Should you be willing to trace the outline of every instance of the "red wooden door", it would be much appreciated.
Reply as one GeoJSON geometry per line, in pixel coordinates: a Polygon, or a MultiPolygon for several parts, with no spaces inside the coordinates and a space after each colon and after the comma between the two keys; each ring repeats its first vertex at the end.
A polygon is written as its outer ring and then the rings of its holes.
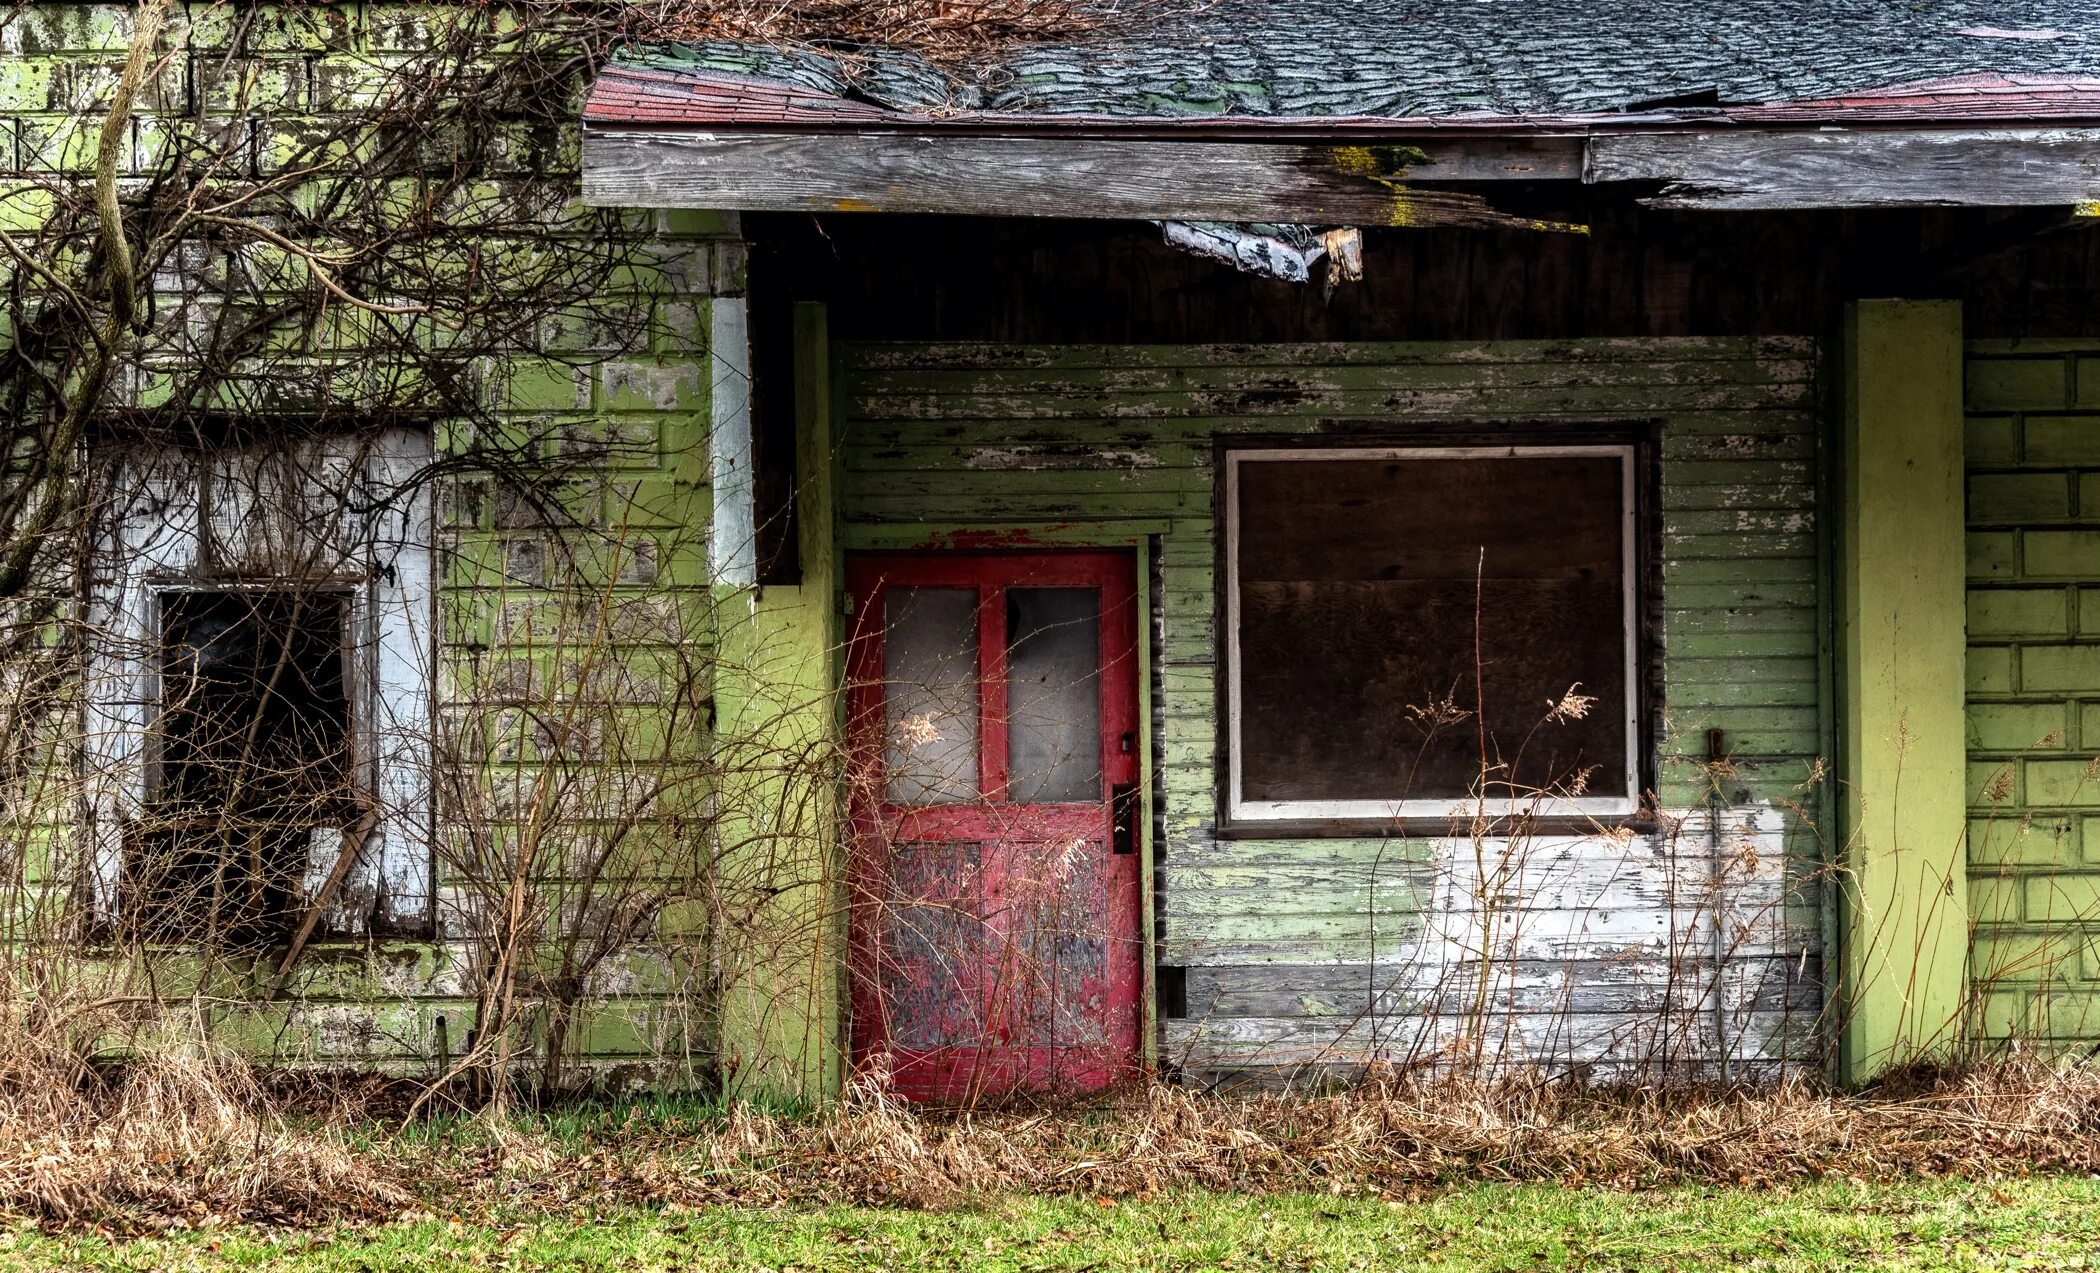
{"type": "Polygon", "coordinates": [[[849,561],[848,582],[855,615],[849,657],[849,727],[855,778],[853,1043],[857,1062],[886,1061],[898,1091],[917,1100],[958,1101],[1013,1091],[1083,1091],[1101,1088],[1135,1068],[1139,1054],[1141,968],[1135,566],[1130,556],[1112,552],[869,555],[849,561]]]}

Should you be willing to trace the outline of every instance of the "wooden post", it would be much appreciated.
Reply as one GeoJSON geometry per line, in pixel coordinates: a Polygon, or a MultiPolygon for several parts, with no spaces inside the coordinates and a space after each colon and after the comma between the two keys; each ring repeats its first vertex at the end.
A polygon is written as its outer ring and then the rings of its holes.
{"type": "Polygon", "coordinates": [[[720,658],[716,693],[718,754],[723,766],[717,894],[721,1064],[729,1092],[813,1102],[837,1092],[842,1075],[841,1001],[844,951],[839,832],[840,734],[839,675],[842,638],[836,541],[835,467],[829,395],[829,356],[824,307],[807,303],[796,308],[794,373],[797,444],[795,487],[802,579],[798,585],[718,586],[720,658]]]}
{"type": "Polygon", "coordinates": [[[1844,365],[1846,401],[1841,450],[1838,567],[1841,904],[1839,993],[1841,1070],[1847,1082],[1861,1083],[1907,1061],[1946,1055],[1957,1039],[1965,997],[1969,938],[1965,848],[1963,391],[1961,313],[1958,301],[1859,301],[1847,311],[1844,365]]]}

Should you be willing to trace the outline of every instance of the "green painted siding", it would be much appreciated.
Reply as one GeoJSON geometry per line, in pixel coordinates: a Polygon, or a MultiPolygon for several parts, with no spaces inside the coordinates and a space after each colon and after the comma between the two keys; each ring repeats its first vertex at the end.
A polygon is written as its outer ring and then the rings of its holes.
{"type": "Polygon", "coordinates": [[[1038,348],[992,345],[864,345],[848,348],[842,508],[848,545],[1097,539],[1150,542],[1155,565],[1155,747],[1160,767],[1157,961],[1187,968],[1190,1020],[1165,1022],[1164,1055],[1194,1068],[1355,1057],[1392,1040],[1386,1012],[1407,1005],[1450,1014],[1455,921],[1470,910],[1448,840],[1216,838],[1214,437],[1320,432],[1336,420],[1661,420],[1667,738],[1661,744],[1662,831],[1628,841],[1562,836],[1526,881],[1531,932],[1520,932],[1505,996],[1532,1051],[1627,1055],[1629,1012],[1650,1009],[1672,1041],[1711,1056],[1716,1028],[1741,1055],[1807,1047],[1820,973],[1817,917],[1785,865],[1819,851],[1788,805],[1817,799],[1806,783],[1822,751],[1816,484],[1817,347],[1802,339],[1676,339],[1464,344],[1038,348]],[[1724,729],[1732,765],[1722,779],[1721,849],[1715,853],[1700,810],[1708,795],[1707,729],[1724,729]],[[1715,880],[1729,928],[1723,1014],[1710,1006],[1715,880]],[[1668,985],[1670,963],[1707,970],[1668,985]],[[1428,986],[1414,963],[1438,970],[1428,986]]]}
{"type": "Polygon", "coordinates": [[[2019,1036],[2067,1041],[2100,1038],[2100,779],[2100,584],[2100,413],[2100,341],[1972,342],[1967,357],[1966,517],[1969,535],[1967,621],[1968,854],[1979,1034],[1988,1040],[2019,1036]]]}

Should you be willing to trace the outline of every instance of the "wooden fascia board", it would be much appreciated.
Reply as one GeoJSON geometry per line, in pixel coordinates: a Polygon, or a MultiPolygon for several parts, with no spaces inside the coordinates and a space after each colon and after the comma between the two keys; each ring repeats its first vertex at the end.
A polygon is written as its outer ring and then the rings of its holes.
{"type": "Polygon", "coordinates": [[[1931,206],[2078,206],[2100,198],[2100,127],[2056,128],[1949,128],[1692,131],[1598,134],[1587,140],[1584,182],[1662,182],[1663,190],[1644,202],[1665,207],[1740,210],[1931,206]]]}
{"type": "Polygon", "coordinates": [[[1141,140],[1110,137],[943,135],[893,132],[808,133],[591,126],[584,135],[584,198],[594,206],[732,208],[751,211],[856,211],[1376,225],[1534,225],[1493,208],[1476,192],[1414,186],[1413,181],[1575,180],[1582,170],[1581,138],[1462,139],[1434,146],[1207,140],[1141,140]]]}
{"type": "Polygon", "coordinates": [[[827,132],[591,125],[584,134],[584,201],[595,206],[729,208],[754,211],[845,211],[1408,226],[1459,225],[1551,227],[1493,208],[1484,195],[1511,180],[1633,186],[1650,205],[1689,208],[1760,210],[1901,206],[2064,206],[2100,201],[2100,128],[1650,129],[1510,137],[1484,134],[1366,143],[868,131],[827,132]]]}

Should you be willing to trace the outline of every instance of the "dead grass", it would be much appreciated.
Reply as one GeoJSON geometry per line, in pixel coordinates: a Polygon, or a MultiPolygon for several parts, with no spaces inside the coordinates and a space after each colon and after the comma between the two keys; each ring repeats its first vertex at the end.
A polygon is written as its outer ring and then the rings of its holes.
{"type": "Polygon", "coordinates": [[[170,1029],[179,1017],[157,1011],[146,1033],[125,1039],[124,1050],[138,1059],[112,1070],[91,1063],[95,1033],[130,1030],[110,1015],[126,1004],[88,1005],[60,1013],[22,1000],[0,1014],[0,1211],[58,1226],[170,1227],[232,1219],[289,1221],[397,1206],[409,1196],[350,1148],[338,1129],[293,1119],[248,1064],[220,1048],[170,1029]]]}
{"type": "Polygon", "coordinates": [[[1602,1090],[1451,1079],[1377,1082],[1334,1097],[1213,1097],[1165,1087],[1146,1088],[1111,1106],[1059,1113],[931,1114],[907,1109],[873,1088],[859,1087],[837,1113],[815,1120],[785,1119],[734,1106],[714,1127],[683,1134],[622,1133],[570,1154],[510,1145],[490,1152],[481,1179],[515,1202],[531,1196],[556,1207],[568,1199],[755,1205],[857,1202],[941,1208],[1000,1193],[1142,1196],[1182,1189],[1398,1194],[1461,1180],[1551,1181],[1639,1188],[1673,1183],[1778,1184],[1832,1176],[1876,1180],[1942,1175],[1975,1176],[2100,1169],[2100,1068],[2020,1063],[1956,1074],[1914,1075],[1876,1094],[1847,1097],[1798,1081],[1763,1091],[1602,1090]]]}
{"type": "Polygon", "coordinates": [[[1672,1184],[1779,1185],[1832,1177],[1870,1181],[2100,1170],[2100,1067],[2019,1062],[1961,1072],[1911,1074],[1875,1093],[1850,1097],[1797,1081],[1764,1091],[1591,1089],[1460,1079],[1381,1079],[1333,1096],[1217,1097],[1162,1086],[1133,1090],[1103,1105],[1059,1111],[925,1112],[904,1106],[873,1085],[860,1085],[830,1114],[793,1119],[739,1104],[694,1120],[635,1115],[579,1136],[485,1117],[436,1135],[398,1135],[341,1101],[296,1117],[247,1067],[219,1052],[183,1043],[108,1078],[6,1056],[0,1080],[0,1210],[60,1229],[94,1225],[130,1231],[232,1221],[299,1224],[428,1213],[460,1215],[591,1213],[624,1206],[879,1204],[941,1209],[1009,1193],[1117,1199],[1191,1190],[1409,1196],[1461,1181],[1535,1181],[1641,1188],[1672,1184]]]}
{"type": "MultiPolygon", "coordinates": [[[[704,0],[659,0],[648,26],[651,37],[672,40],[725,40],[823,47],[830,50],[893,49],[916,53],[935,61],[953,61],[1027,44],[1080,42],[1130,31],[1176,6],[1168,0],[704,0]]],[[[1184,11],[1200,6],[1193,0],[1181,0],[1177,7],[1184,11]]]]}

